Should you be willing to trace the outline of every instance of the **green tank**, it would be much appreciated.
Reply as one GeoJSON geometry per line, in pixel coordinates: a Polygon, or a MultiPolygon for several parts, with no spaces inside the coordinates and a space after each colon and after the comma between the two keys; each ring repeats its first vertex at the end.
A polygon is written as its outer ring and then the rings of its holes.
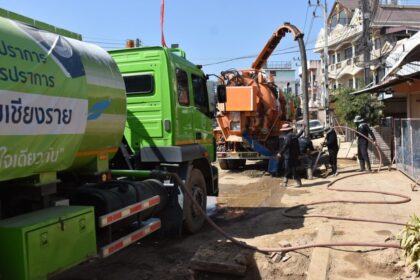
{"type": "Polygon", "coordinates": [[[124,81],[113,59],[100,47],[47,31],[9,19],[0,17],[0,181],[4,181],[44,173],[61,171],[71,169],[94,169],[107,168],[108,160],[117,150],[122,139],[126,118],[126,102],[124,81]],[[102,160],[105,164],[101,165],[97,163],[102,160]]]}

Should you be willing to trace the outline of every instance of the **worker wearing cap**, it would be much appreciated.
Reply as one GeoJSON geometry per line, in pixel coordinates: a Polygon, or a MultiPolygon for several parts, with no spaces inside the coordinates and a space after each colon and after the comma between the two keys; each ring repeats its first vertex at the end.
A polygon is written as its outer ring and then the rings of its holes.
{"type": "Polygon", "coordinates": [[[283,124],[280,131],[284,133],[282,136],[284,138],[284,142],[277,155],[279,158],[283,158],[284,168],[284,177],[282,186],[286,187],[288,182],[289,177],[291,177],[295,180],[298,187],[302,186],[301,181],[297,173],[296,168],[299,163],[299,146],[298,137],[303,134],[301,132],[296,136],[293,132],[293,128],[288,124],[283,124]]]}
{"type": "Polygon", "coordinates": [[[327,127],[326,132],[325,140],[324,143],[327,148],[328,148],[329,162],[331,166],[332,170],[332,174],[333,176],[337,176],[338,175],[337,168],[337,156],[339,148],[338,144],[336,131],[335,131],[333,127],[327,127]]]}
{"type": "Polygon", "coordinates": [[[367,167],[369,172],[371,172],[371,166],[367,150],[368,148],[368,142],[367,138],[370,136],[374,142],[375,146],[376,144],[376,139],[372,131],[368,125],[361,116],[356,116],[354,120],[354,122],[357,126],[357,132],[361,134],[357,134],[358,140],[358,157],[360,166],[360,170],[361,172],[365,171],[365,161],[367,165],[367,167]]]}

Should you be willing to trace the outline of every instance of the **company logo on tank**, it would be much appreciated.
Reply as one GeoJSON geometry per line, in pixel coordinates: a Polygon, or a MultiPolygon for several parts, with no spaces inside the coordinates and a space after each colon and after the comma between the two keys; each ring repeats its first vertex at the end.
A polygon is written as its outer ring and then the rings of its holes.
{"type": "Polygon", "coordinates": [[[48,96],[37,94],[26,94],[10,91],[0,90],[1,99],[0,102],[0,135],[49,135],[72,134],[83,134],[86,128],[87,114],[87,100],[73,98],[48,96]]]}

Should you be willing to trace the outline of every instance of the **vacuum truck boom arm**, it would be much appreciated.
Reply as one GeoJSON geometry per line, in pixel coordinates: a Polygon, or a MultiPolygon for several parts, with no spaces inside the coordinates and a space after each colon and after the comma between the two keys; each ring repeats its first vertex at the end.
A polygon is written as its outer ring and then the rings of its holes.
{"type": "Polygon", "coordinates": [[[281,40],[286,34],[287,33],[292,33],[294,37],[294,40],[298,40],[299,38],[303,38],[303,35],[297,27],[287,22],[285,22],[277,31],[273,33],[273,34],[256,59],[252,64],[252,68],[257,70],[261,69],[268,59],[281,40]]]}

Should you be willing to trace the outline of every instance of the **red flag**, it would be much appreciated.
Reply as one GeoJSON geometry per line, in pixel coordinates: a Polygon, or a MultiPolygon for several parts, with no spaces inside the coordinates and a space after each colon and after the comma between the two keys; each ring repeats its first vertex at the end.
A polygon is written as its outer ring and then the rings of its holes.
{"type": "Polygon", "coordinates": [[[161,12],[160,16],[161,26],[161,43],[163,47],[167,47],[164,35],[164,0],[161,0],[161,12]]]}

